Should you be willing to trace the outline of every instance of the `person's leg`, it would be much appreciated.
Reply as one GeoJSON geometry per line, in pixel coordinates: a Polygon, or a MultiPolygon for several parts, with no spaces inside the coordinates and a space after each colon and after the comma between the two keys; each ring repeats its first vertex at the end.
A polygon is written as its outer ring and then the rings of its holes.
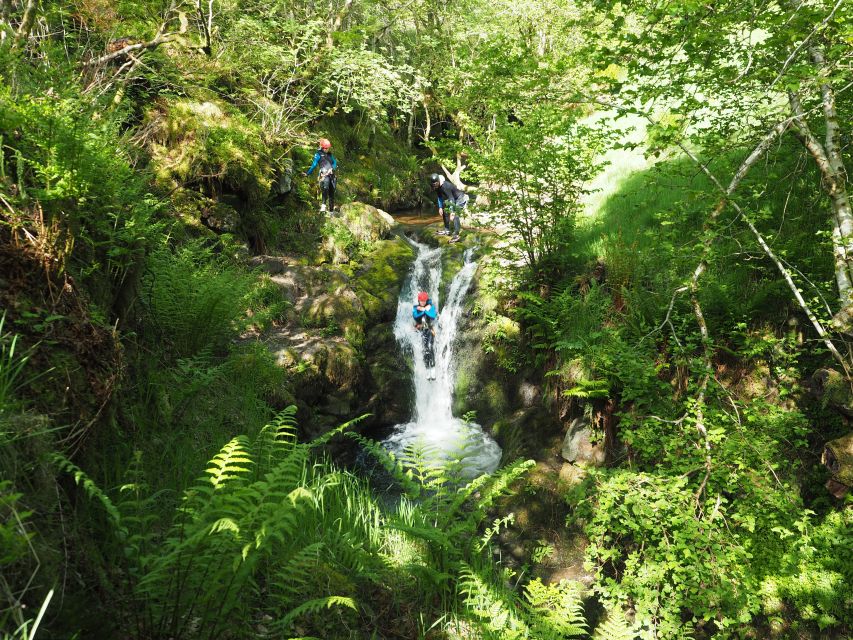
{"type": "Polygon", "coordinates": [[[442,215],[444,227],[445,231],[449,234],[450,230],[450,216],[447,206],[442,211],[442,215]]]}
{"type": "Polygon", "coordinates": [[[329,179],[326,177],[321,180],[320,183],[322,195],[322,209],[325,210],[327,206],[327,204],[329,197],[329,179]]]}
{"type": "Polygon", "coordinates": [[[328,206],[330,212],[334,211],[335,207],[336,180],[334,176],[329,176],[329,201],[328,206]]]}

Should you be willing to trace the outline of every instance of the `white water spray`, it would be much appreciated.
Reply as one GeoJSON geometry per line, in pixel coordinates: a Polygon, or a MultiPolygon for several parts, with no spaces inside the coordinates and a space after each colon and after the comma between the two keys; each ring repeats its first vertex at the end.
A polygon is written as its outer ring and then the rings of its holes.
{"type": "Polygon", "coordinates": [[[420,448],[427,459],[443,460],[460,459],[466,476],[471,478],[496,470],[501,458],[501,450],[497,443],[475,423],[468,423],[452,416],[452,395],[455,372],[454,343],[464,300],[477,266],[471,259],[472,250],[468,249],[464,256],[464,265],[452,280],[446,302],[440,301],[439,292],[441,281],[441,249],[413,243],[417,253],[411,274],[401,291],[394,329],[396,338],[405,352],[412,354],[414,366],[413,381],[415,392],[415,404],[412,421],[395,426],[394,432],[384,441],[384,445],[397,455],[410,446],[420,448]],[[435,342],[435,380],[429,380],[423,362],[424,350],[421,335],[414,327],[412,312],[416,294],[421,290],[428,292],[439,313],[435,342]]]}

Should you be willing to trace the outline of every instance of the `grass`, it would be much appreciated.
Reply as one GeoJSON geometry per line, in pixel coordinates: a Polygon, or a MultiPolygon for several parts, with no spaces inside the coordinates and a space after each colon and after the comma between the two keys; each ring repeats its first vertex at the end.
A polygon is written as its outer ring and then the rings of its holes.
{"type": "MultiPolygon", "coordinates": [[[[614,152],[600,191],[591,195],[577,231],[576,253],[586,264],[600,260],[606,264],[608,282],[617,290],[625,286],[659,298],[658,303],[666,304],[674,289],[686,282],[702,255],[701,240],[702,228],[718,198],[713,185],[690,160],[682,156],[663,160],[634,172],[632,166],[642,166],[635,150],[614,152]]],[[[834,301],[832,251],[828,236],[830,216],[827,205],[820,195],[816,173],[800,164],[800,149],[789,142],[780,146],[751,172],[738,191],[739,203],[778,253],[803,273],[799,283],[808,293],[807,298],[819,295],[834,301]]],[[[755,321],[776,321],[788,315],[792,299],[775,267],[766,258],[742,220],[729,209],[720,216],[708,271],[702,282],[703,305],[711,315],[732,324],[748,317],[755,321]]],[[[710,169],[726,182],[742,159],[743,151],[711,160],[710,169]]]]}

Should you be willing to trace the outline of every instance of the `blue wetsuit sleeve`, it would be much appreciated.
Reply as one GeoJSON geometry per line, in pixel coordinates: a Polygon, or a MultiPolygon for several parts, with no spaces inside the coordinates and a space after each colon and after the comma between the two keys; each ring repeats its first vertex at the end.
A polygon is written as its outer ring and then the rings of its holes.
{"type": "Polygon", "coordinates": [[[412,314],[414,319],[417,320],[421,318],[424,314],[424,312],[417,309],[417,306],[413,306],[413,310],[412,314]]]}
{"type": "Polygon", "coordinates": [[[426,315],[431,319],[435,319],[437,316],[437,311],[434,305],[430,302],[430,306],[429,307],[425,312],[426,315]]]}
{"type": "Polygon", "coordinates": [[[333,156],[331,156],[332,166],[333,170],[336,170],[337,168],[337,161],[335,157],[333,156]]]}
{"type": "Polygon", "coordinates": [[[439,195],[437,198],[438,207],[441,209],[444,208],[442,199],[439,195]]]}
{"type": "Polygon", "coordinates": [[[307,175],[310,175],[317,166],[320,159],[320,153],[316,152],[313,158],[313,161],[310,167],[306,172],[307,175]]]}

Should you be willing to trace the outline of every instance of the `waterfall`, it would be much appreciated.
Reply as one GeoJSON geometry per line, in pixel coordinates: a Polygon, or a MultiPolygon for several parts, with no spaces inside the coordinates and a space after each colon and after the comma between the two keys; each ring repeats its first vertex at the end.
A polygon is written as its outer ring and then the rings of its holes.
{"type": "Polygon", "coordinates": [[[419,447],[427,459],[442,460],[461,459],[464,475],[470,478],[496,470],[501,458],[501,450],[497,443],[475,423],[464,421],[452,415],[452,396],[455,372],[454,344],[464,299],[478,265],[472,260],[473,249],[466,250],[463,265],[450,284],[446,302],[440,299],[441,271],[441,248],[433,248],[415,242],[416,258],[410,275],[401,291],[394,328],[395,336],[403,351],[412,356],[415,403],[411,422],[396,425],[393,432],[382,444],[398,455],[408,446],[419,447]],[[423,362],[423,345],[420,333],[414,329],[412,310],[417,291],[427,291],[439,313],[434,347],[435,353],[435,380],[429,380],[423,362]]]}

